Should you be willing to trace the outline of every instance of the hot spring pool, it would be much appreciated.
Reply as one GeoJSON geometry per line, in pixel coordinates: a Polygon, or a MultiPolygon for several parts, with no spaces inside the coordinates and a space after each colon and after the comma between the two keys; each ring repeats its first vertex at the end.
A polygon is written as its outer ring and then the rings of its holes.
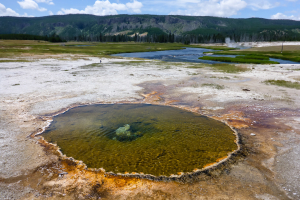
{"type": "Polygon", "coordinates": [[[106,172],[123,173],[137,173],[150,174],[156,176],[168,176],[182,172],[191,172],[196,169],[201,169],[205,166],[221,158],[226,157],[230,153],[237,149],[236,136],[229,126],[223,123],[195,113],[190,112],[174,107],[143,104],[103,104],[101,105],[92,105],[73,108],[63,114],[56,116],[51,124],[42,135],[48,142],[55,143],[61,148],[62,153],[77,160],[81,160],[90,168],[104,168],[106,172]]]}

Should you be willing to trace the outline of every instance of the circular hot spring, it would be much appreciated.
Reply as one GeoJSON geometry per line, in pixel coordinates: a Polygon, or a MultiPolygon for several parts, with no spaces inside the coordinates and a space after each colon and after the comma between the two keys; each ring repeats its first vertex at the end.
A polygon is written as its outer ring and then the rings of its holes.
{"type": "Polygon", "coordinates": [[[107,172],[122,173],[137,173],[150,174],[156,176],[169,176],[173,174],[177,175],[180,172],[191,172],[195,169],[201,169],[205,166],[221,158],[225,157],[238,148],[235,142],[236,136],[229,126],[223,123],[198,114],[172,107],[143,104],[103,104],[101,105],[82,106],[71,109],[63,114],[56,116],[51,124],[43,134],[44,137],[48,142],[55,143],[61,148],[62,153],[77,160],[81,160],[90,168],[104,168],[107,172]]]}

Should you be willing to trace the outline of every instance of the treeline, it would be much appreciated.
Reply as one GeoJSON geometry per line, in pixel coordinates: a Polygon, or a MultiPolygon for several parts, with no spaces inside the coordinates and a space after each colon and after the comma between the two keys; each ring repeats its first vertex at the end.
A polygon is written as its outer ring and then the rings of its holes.
{"type": "MultiPolygon", "coordinates": [[[[265,31],[258,33],[236,32],[221,33],[215,34],[188,34],[184,35],[164,34],[140,35],[136,33],[132,35],[125,35],[121,34],[117,35],[105,35],[101,33],[97,35],[92,34],[88,35],[83,34],[76,36],[72,39],[68,38],[68,40],[81,41],[108,42],[139,42],[162,43],[182,43],[186,44],[195,43],[225,43],[225,39],[228,37],[236,42],[250,42],[273,41],[300,41],[300,33],[296,33],[291,31],[265,31]]],[[[54,34],[47,36],[41,36],[26,34],[0,34],[0,39],[19,40],[39,40],[53,42],[66,42],[66,39],[54,34]]]]}
{"type": "Polygon", "coordinates": [[[176,42],[189,43],[225,43],[226,38],[228,37],[236,42],[262,42],[283,41],[300,41],[300,33],[296,33],[291,31],[265,31],[257,33],[239,32],[220,33],[216,34],[197,34],[199,35],[193,34],[189,34],[182,36],[178,36],[175,40],[176,42]]]}
{"type": "Polygon", "coordinates": [[[157,34],[151,35],[140,35],[136,33],[133,35],[126,35],[122,34],[116,35],[104,35],[101,33],[98,35],[86,35],[82,34],[73,38],[76,41],[88,41],[107,42],[128,42],[132,41],[137,42],[143,42],[162,43],[172,43],[177,42],[176,39],[175,35],[170,33],[171,34],[161,34],[155,35],[157,34]]]}
{"type": "Polygon", "coordinates": [[[49,36],[41,36],[26,34],[0,34],[0,39],[7,40],[37,40],[53,42],[53,43],[58,42],[65,42],[67,41],[62,39],[58,36],[59,35],[53,34],[49,36]]]}
{"type": "Polygon", "coordinates": [[[168,34],[138,35],[140,34],[128,35],[104,35],[101,33],[98,35],[85,35],[83,34],[73,38],[76,41],[86,41],[109,42],[127,42],[131,41],[138,42],[164,43],[182,43],[186,44],[195,43],[225,43],[225,40],[228,36],[231,40],[238,42],[251,42],[274,41],[300,41],[300,34],[289,31],[283,32],[285,31],[264,31],[266,32],[255,33],[235,32],[227,33],[221,34],[223,33],[213,34],[197,34],[175,35],[170,33],[168,34]]]}

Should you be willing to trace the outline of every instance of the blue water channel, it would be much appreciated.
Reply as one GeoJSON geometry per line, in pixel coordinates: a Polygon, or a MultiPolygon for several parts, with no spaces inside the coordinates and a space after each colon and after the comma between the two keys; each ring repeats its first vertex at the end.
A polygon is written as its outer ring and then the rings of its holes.
{"type": "MultiPolygon", "coordinates": [[[[209,64],[220,63],[226,63],[224,62],[202,60],[198,59],[199,57],[206,56],[203,52],[215,52],[216,50],[207,49],[203,48],[185,48],[187,49],[175,50],[158,51],[150,52],[146,52],[128,53],[114,54],[111,56],[130,57],[160,60],[168,62],[188,62],[205,63],[209,64]]],[[[271,61],[275,61],[280,63],[281,64],[300,64],[300,63],[287,60],[276,59],[270,58],[271,61]]],[[[219,57],[236,57],[236,55],[210,55],[208,56],[219,57]]]]}

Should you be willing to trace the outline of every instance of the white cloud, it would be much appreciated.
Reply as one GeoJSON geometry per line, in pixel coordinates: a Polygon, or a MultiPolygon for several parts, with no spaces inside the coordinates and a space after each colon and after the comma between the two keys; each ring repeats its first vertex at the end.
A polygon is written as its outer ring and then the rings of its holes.
{"type": "Polygon", "coordinates": [[[163,14],[167,9],[165,8],[172,8],[172,12],[168,14],[179,15],[192,15],[203,16],[207,15],[214,16],[227,17],[237,15],[237,14],[241,15],[244,14],[239,12],[245,8],[249,8],[253,10],[265,10],[280,6],[282,0],[172,0],[174,1],[166,0],[145,0],[144,4],[149,6],[145,9],[152,12],[159,11],[163,14]],[[156,8],[153,10],[150,9],[155,6],[156,8]]]}
{"type": "Polygon", "coordinates": [[[9,16],[24,17],[35,17],[31,15],[29,15],[26,13],[23,14],[25,15],[21,15],[10,8],[6,8],[4,5],[0,3],[0,16],[9,16]]]}
{"type": "Polygon", "coordinates": [[[277,14],[271,16],[271,19],[285,19],[296,20],[300,20],[300,16],[297,17],[293,15],[289,16],[285,15],[281,13],[277,13],[277,14]]]}
{"type": "Polygon", "coordinates": [[[10,8],[6,8],[3,4],[0,3],[0,16],[20,16],[19,14],[10,8]]]}
{"type": "Polygon", "coordinates": [[[51,0],[35,0],[36,2],[41,3],[45,3],[50,5],[54,5],[53,1],[51,0]]]}
{"type": "Polygon", "coordinates": [[[131,10],[135,13],[141,13],[141,10],[140,10],[143,6],[143,4],[142,3],[135,0],[131,3],[130,2],[126,3],[126,7],[130,10],[131,10]]]}
{"type": "Polygon", "coordinates": [[[249,0],[249,4],[248,2],[249,7],[253,10],[262,10],[260,9],[266,10],[274,8],[279,6],[281,4],[278,2],[269,2],[269,0],[249,0]]]}
{"type": "Polygon", "coordinates": [[[38,10],[42,12],[47,11],[47,9],[45,8],[39,8],[38,10]]]}
{"type": "Polygon", "coordinates": [[[185,1],[176,0],[178,1],[173,3],[176,5],[181,5],[181,7],[185,7],[185,9],[184,10],[180,10],[173,12],[169,13],[172,15],[185,15],[204,16],[213,16],[228,17],[236,14],[247,6],[246,2],[242,0],[204,0],[206,1],[198,0],[183,0],[185,1]]]}
{"type": "Polygon", "coordinates": [[[42,12],[47,11],[47,9],[45,8],[40,8],[36,2],[32,0],[24,0],[20,2],[18,0],[18,4],[24,9],[29,9],[38,10],[42,12]]]}
{"type": "Polygon", "coordinates": [[[103,15],[114,15],[118,14],[118,11],[126,11],[136,13],[141,13],[141,9],[143,5],[142,3],[136,0],[134,0],[125,4],[116,3],[112,3],[111,4],[109,0],[96,0],[93,6],[87,6],[84,10],[80,10],[73,8],[68,9],[64,9],[64,8],[57,12],[57,14],[84,14],[103,15]]]}
{"type": "Polygon", "coordinates": [[[27,13],[23,13],[25,14],[20,17],[35,17],[32,15],[28,15],[27,13]]]}
{"type": "Polygon", "coordinates": [[[21,2],[18,1],[18,4],[24,9],[36,9],[38,8],[38,4],[32,0],[25,0],[21,2]]]}
{"type": "Polygon", "coordinates": [[[53,15],[53,12],[51,11],[47,12],[50,14],[48,15],[53,15]]]}

